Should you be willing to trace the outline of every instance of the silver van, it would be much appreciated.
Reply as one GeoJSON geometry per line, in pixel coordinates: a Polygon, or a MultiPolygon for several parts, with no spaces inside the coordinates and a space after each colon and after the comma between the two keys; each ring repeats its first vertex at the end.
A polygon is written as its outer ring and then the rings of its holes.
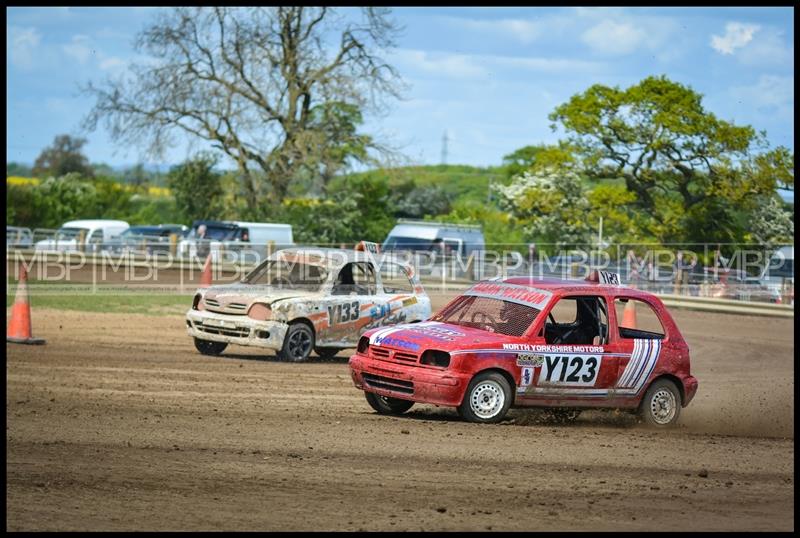
{"type": "Polygon", "coordinates": [[[463,258],[468,258],[475,251],[482,251],[485,247],[485,240],[480,226],[404,219],[399,219],[396,225],[390,232],[382,246],[382,251],[428,251],[443,252],[447,255],[453,255],[463,258]]]}

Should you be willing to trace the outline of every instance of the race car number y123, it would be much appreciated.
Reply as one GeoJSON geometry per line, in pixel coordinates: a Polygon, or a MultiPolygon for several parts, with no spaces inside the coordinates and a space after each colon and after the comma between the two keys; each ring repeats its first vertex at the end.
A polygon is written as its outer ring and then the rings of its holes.
{"type": "Polygon", "coordinates": [[[561,356],[553,355],[546,355],[542,364],[542,369],[539,378],[539,385],[586,385],[593,386],[597,378],[602,358],[596,356],[580,355],[561,356]]]}

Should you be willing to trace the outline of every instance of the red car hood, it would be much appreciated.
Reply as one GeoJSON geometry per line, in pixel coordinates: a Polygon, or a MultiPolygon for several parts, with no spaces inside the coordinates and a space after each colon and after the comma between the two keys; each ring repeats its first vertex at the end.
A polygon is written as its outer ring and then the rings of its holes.
{"type": "Polygon", "coordinates": [[[415,352],[419,352],[429,349],[448,351],[475,349],[485,349],[502,348],[504,343],[515,343],[522,342],[522,338],[495,333],[480,329],[445,323],[425,322],[392,326],[366,332],[365,336],[369,337],[371,345],[375,345],[379,347],[387,347],[415,352]]]}

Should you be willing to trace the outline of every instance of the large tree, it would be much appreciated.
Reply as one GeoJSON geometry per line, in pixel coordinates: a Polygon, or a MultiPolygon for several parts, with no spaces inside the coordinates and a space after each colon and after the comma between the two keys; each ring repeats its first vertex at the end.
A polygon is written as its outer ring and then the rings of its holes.
{"type": "Polygon", "coordinates": [[[180,165],[173,167],[167,175],[167,185],[172,191],[176,202],[176,206],[187,222],[199,219],[214,219],[219,217],[222,211],[221,203],[223,194],[221,183],[223,177],[212,169],[217,163],[216,157],[210,154],[200,154],[180,165]]]}
{"type": "Polygon", "coordinates": [[[52,145],[43,149],[35,161],[32,171],[34,175],[52,177],[60,177],[72,173],[77,173],[84,177],[92,177],[94,172],[82,150],[87,141],[83,138],[79,138],[64,134],[56,136],[52,145]]]}
{"type": "Polygon", "coordinates": [[[108,81],[99,86],[91,83],[84,89],[97,100],[84,125],[93,130],[102,119],[116,141],[131,144],[144,144],[156,155],[165,149],[176,132],[211,143],[237,162],[251,211],[265,201],[280,202],[294,179],[312,172],[329,176],[333,165],[342,165],[348,158],[361,159],[373,140],[355,135],[362,108],[381,104],[384,97],[398,95],[401,83],[397,71],[380,57],[381,51],[393,46],[397,30],[386,9],[370,8],[342,13],[330,8],[288,7],[261,8],[181,7],[165,12],[137,36],[136,49],[154,60],[133,65],[127,77],[108,81]]]}
{"type": "Polygon", "coordinates": [[[751,126],[739,126],[719,118],[702,105],[702,96],[691,88],[662,76],[647,78],[625,89],[597,84],[558,107],[550,116],[555,129],[559,123],[570,136],[570,142],[580,151],[588,176],[598,178],[623,178],[626,188],[637,197],[632,205],[654,217],[652,232],[662,240],[695,239],[708,234],[708,226],[726,237],[737,234],[736,213],[742,210],[752,210],[759,196],[771,194],[780,186],[793,186],[793,154],[784,148],[767,151],[765,133],[756,133],[751,126]],[[674,219],[677,226],[670,229],[663,224],[674,219]]]}

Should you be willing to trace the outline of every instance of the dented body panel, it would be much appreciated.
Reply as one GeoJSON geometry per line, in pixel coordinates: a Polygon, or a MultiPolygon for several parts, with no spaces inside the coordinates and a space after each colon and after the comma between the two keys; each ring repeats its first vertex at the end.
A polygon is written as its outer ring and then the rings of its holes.
{"type": "Polygon", "coordinates": [[[304,322],[313,328],[316,347],[344,349],[355,346],[361,334],[368,330],[404,322],[414,322],[426,319],[431,313],[430,301],[411,266],[368,253],[336,249],[287,249],[273,254],[269,260],[279,260],[288,267],[312,267],[317,281],[301,289],[279,284],[248,283],[249,274],[242,283],[215,286],[198,290],[193,306],[186,314],[187,334],[199,339],[280,350],[290,323],[304,322]],[[366,280],[364,285],[340,283],[343,267],[358,263],[375,280],[366,280]],[[382,278],[381,269],[389,265],[397,279],[407,278],[407,285],[401,290],[394,289],[382,278]]]}
{"type": "MultiPolygon", "coordinates": [[[[697,380],[691,375],[688,347],[664,304],[654,295],[633,289],[605,283],[548,279],[512,278],[478,283],[423,323],[367,332],[358,352],[350,358],[351,375],[357,388],[386,397],[453,407],[462,405],[471,380],[481,372],[496,371],[505,376],[513,392],[512,406],[582,408],[638,408],[648,387],[657,379],[667,377],[679,387],[683,408],[691,401],[697,390],[697,380]],[[559,299],[590,300],[607,306],[605,323],[597,316],[599,336],[591,343],[553,343],[552,325],[558,325],[550,315],[559,299]],[[634,300],[643,302],[653,310],[663,328],[663,335],[620,325],[614,306],[616,300],[634,300]],[[502,301],[504,306],[498,310],[476,311],[459,321],[442,321],[465,296],[475,297],[472,304],[483,298],[502,301]],[[520,315],[501,317],[508,305],[520,305],[538,312],[523,333],[513,325],[520,315]],[[447,365],[424,364],[426,352],[445,352],[450,359],[447,365]]],[[[561,331],[568,335],[577,329],[562,323],[561,331]]]]}

